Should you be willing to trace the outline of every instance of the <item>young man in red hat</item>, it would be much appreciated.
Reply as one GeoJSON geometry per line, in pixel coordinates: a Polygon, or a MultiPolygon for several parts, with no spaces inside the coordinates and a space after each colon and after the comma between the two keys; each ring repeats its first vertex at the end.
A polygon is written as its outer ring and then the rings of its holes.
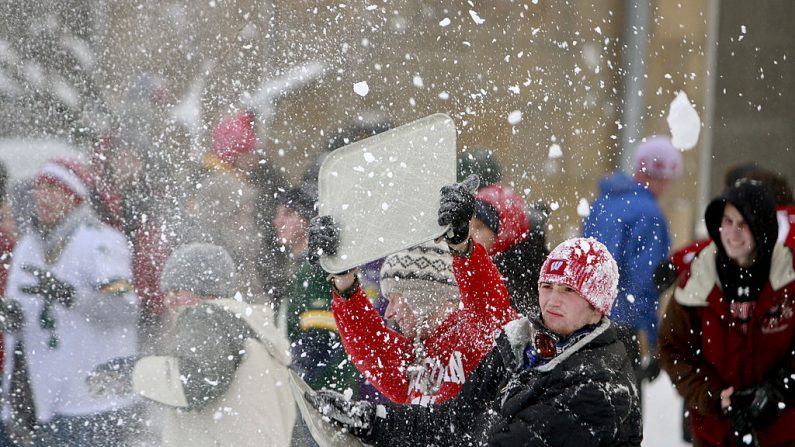
{"type": "MultiPolygon", "coordinates": [[[[418,445],[518,445],[535,446],[558,445],[586,446],[609,445],[639,446],[642,435],[639,403],[631,365],[625,349],[607,317],[617,294],[618,273],[616,263],[604,245],[593,239],[576,238],[564,242],[552,251],[543,265],[538,285],[541,312],[537,318],[522,317],[507,324],[497,337],[495,346],[481,361],[470,375],[456,397],[434,407],[410,406],[392,404],[375,406],[367,402],[348,401],[339,393],[323,391],[307,396],[316,408],[333,423],[373,445],[409,446],[418,445]]],[[[467,258],[471,253],[468,240],[450,243],[451,251],[467,258]]],[[[482,256],[472,261],[492,265],[488,257],[482,256]]]]}

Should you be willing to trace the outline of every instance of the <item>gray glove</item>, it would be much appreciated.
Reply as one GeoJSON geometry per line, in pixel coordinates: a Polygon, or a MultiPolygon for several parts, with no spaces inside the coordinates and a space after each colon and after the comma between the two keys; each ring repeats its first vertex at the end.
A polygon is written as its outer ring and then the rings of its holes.
{"type": "Polygon", "coordinates": [[[138,359],[136,355],[128,357],[118,357],[97,366],[89,375],[86,379],[87,385],[92,396],[96,397],[100,397],[114,394],[119,396],[123,396],[132,392],[132,375],[135,364],[138,359]]]}
{"type": "Polygon", "coordinates": [[[331,215],[323,215],[311,218],[308,235],[308,243],[309,261],[316,265],[321,256],[332,256],[336,254],[339,244],[339,228],[331,215]]]}
{"type": "Polygon", "coordinates": [[[27,272],[34,276],[37,282],[35,285],[22,287],[20,291],[26,294],[34,295],[38,295],[51,302],[58,302],[70,308],[73,303],[75,292],[75,288],[70,284],[55,277],[51,272],[46,269],[33,266],[34,265],[26,264],[21,267],[23,271],[27,272]]]}
{"type": "Polygon", "coordinates": [[[448,243],[453,244],[459,244],[467,240],[469,236],[469,224],[475,210],[475,204],[474,193],[477,189],[479,184],[479,177],[475,174],[471,174],[463,182],[450,185],[443,186],[441,190],[440,206],[438,212],[438,224],[441,226],[449,226],[449,229],[445,236],[448,243]]]}
{"type": "Polygon", "coordinates": [[[323,416],[327,418],[334,424],[342,428],[353,435],[359,437],[367,436],[371,433],[376,415],[376,408],[372,403],[365,401],[352,401],[348,400],[340,393],[328,390],[322,390],[313,393],[307,392],[305,396],[312,406],[316,408],[323,416]]]}
{"type": "Polygon", "coordinates": [[[20,330],[24,322],[23,312],[22,311],[19,302],[13,299],[4,299],[0,304],[0,331],[15,333],[20,330]]]}

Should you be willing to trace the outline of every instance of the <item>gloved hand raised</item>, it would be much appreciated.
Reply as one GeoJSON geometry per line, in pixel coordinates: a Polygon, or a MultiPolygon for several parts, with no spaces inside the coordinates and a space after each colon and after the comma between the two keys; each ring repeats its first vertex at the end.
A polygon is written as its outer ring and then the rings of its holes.
{"type": "Polygon", "coordinates": [[[305,396],[312,406],[316,408],[323,416],[328,418],[332,423],[344,429],[353,435],[359,437],[367,436],[371,432],[376,415],[376,407],[369,402],[363,401],[351,401],[347,399],[340,393],[328,390],[323,390],[312,393],[307,392],[305,396]]]}
{"type": "Polygon", "coordinates": [[[35,285],[23,287],[19,290],[25,294],[38,295],[51,302],[58,302],[70,308],[73,303],[75,292],[75,288],[70,284],[55,277],[51,272],[46,269],[34,266],[29,264],[26,264],[21,267],[23,271],[31,274],[37,281],[35,285]]]}
{"type": "Polygon", "coordinates": [[[463,182],[441,187],[441,196],[438,214],[438,224],[441,226],[449,226],[449,229],[445,236],[446,241],[451,244],[459,244],[465,242],[469,236],[469,224],[475,210],[475,203],[474,194],[479,184],[479,177],[475,174],[471,174],[463,182]]]}
{"type": "Polygon", "coordinates": [[[331,215],[323,215],[317,216],[311,219],[309,227],[308,238],[309,261],[316,265],[321,256],[332,256],[336,254],[339,244],[339,228],[331,215]]]}
{"type": "Polygon", "coordinates": [[[86,379],[87,385],[92,396],[97,397],[105,396],[113,394],[120,396],[124,396],[132,392],[132,375],[135,364],[138,359],[136,355],[128,357],[118,357],[96,366],[86,379]]]}

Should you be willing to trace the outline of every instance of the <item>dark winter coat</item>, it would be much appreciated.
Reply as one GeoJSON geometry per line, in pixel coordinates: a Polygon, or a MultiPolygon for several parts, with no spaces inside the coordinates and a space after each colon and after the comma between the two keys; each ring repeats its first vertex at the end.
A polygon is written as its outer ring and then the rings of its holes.
{"type": "Polygon", "coordinates": [[[501,253],[496,254],[492,259],[497,268],[504,278],[513,307],[523,315],[535,315],[539,313],[538,281],[541,267],[548,253],[545,244],[545,237],[543,231],[530,231],[528,238],[501,253]]]}
{"type": "Polygon", "coordinates": [[[376,445],[407,446],[421,445],[426,446],[639,446],[642,438],[641,414],[633,373],[624,346],[617,339],[616,332],[605,318],[594,331],[572,345],[547,364],[534,369],[524,369],[522,365],[523,353],[530,339],[530,322],[524,318],[509,323],[497,338],[495,347],[475,369],[457,397],[439,406],[429,407],[388,405],[386,419],[377,418],[371,436],[366,440],[376,445]]]}
{"type": "Polygon", "coordinates": [[[607,247],[617,262],[620,275],[617,298],[611,312],[611,319],[632,328],[644,330],[652,347],[656,342],[657,305],[658,293],[653,281],[654,269],[669,255],[670,243],[666,219],[655,198],[650,191],[627,174],[620,172],[599,180],[600,196],[592,203],[589,216],[584,221],[583,236],[596,238],[607,247]]]}

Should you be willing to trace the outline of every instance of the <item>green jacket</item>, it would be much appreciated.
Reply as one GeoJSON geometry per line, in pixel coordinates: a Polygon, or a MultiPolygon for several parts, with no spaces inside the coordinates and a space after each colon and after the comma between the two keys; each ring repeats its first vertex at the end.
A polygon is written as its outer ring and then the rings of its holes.
{"type": "Polygon", "coordinates": [[[343,348],[331,308],[332,295],[330,283],[326,280],[327,274],[320,267],[303,260],[289,282],[286,291],[285,300],[287,307],[287,332],[291,347],[292,367],[301,374],[308,385],[315,389],[327,388],[342,392],[349,388],[357,395],[360,383],[361,375],[352,363],[343,348]]]}

